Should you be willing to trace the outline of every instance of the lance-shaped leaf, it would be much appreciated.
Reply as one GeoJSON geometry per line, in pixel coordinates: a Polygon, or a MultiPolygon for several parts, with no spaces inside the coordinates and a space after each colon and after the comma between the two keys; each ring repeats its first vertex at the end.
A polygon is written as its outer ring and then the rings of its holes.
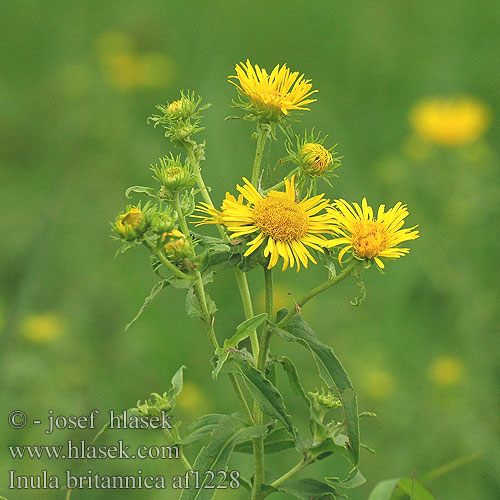
{"type": "Polygon", "coordinates": [[[252,366],[240,355],[236,354],[233,359],[237,369],[244,377],[247,383],[248,388],[253,397],[260,407],[263,412],[281,423],[294,438],[295,436],[295,431],[292,424],[292,420],[286,409],[284,401],[282,396],[275,386],[258,370],[252,366]]]}
{"type": "MultiPolygon", "coordinates": [[[[324,344],[318,339],[313,331],[300,315],[295,315],[282,329],[273,327],[273,331],[286,341],[298,343],[306,347],[312,352],[317,364],[320,375],[329,387],[336,387],[342,404],[349,440],[348,446],[351,452],[351,461],[355,466],[359,461],[359,453],[360,447],[358,410],[357,397],[349,377],[344,368],[334,353],[332,348],[324,344]]],[[[282,309],[278,314],[278,322],[286,315],[287,309],[282,309]]]]}
{"type": "Polygon", "coordinates": [[[217,363],[215,368],[212,373],[214,379],[216,379],[222,367],[227,360],[231,353],[231,350],[237,348],[240,342],[244,340],[264,322],[267,317],[267,313],[262,313],[246,320],[237,327],[236,332],[231,338],[225,340],[223,346],[218,348],[216,352],[217,358],[217,363]]]}
{"type": "Polygon", "coordinates": [[[291,359],[286,356],[282,356],[281,360],[283,368],[288,377],[290,387],[293,393],[297,396],[302,398],[310,408],[310,401],[305,392],[300,382],[297,370],[294,364],[291,359]]]}
{"type": "MultiPolygon", "coordinates": [[[[295,447],[295,440],[291,438],[286,429],[280,428],[273,430],[265,436],[264,442],[265,454],[270,454],[279,452],[286,449],[290,449],[295,447]]],[[[253,442],[249,440],[238,444],[235,448],[236,452],[251,454],[253,453],[253,442]]]]}
{"type": "Polygon", "coordinates": [[[383,481],[377,484],[370,494],[368,500],[390,500],[395,492],[399,491],[412,498],[412,500],[437,500],[423,484],[409,477],[404,478],[397,478],[383,481]]]}
{"type": "Polygon", "coordinates": [[[326,477],[325,480],[331,485],[340,487],[346,489],[350,489],[358,487],[365,483],[366,479],[356,466],[349,474],[347,478],[343,479],[336,477],[326,477]]]}
{"type": "Polygon", "coordinates": [[[192,444],[206,438],[211,435],[211,434],[223,418],[227,418],[227,415],[219,414],[208,414],[199,418],[188,427],[185,437],[181,440],[179,444],[184,445],[192,444]]]}
{"type": "Polygon", "coordinates": [[[211,479],[205,472],[210,471],[216,472],[225,470],[234,447],[238,442],[263,436],[267,431],[267,426],[246,426],[245,420],[238,416],[232,415],[221,419],[214,429],[210,437],[210,442],[201,449],[193,465],[193,469],[199,471],[199,475],[201,480],[200,488],[196,489],[194,488],[184,489],[179,500],[211,500],[217,491],[215,488],[204,488],[205,484],[211,479]]]}
{"type": "Polygon", "coordinates": [[[334,500],[337,499],[337,492],[334,487],[322,481],[314,479],[302,479],[300,480],[286,481],[276,488],[275,491],[283,492],[296,498],[302,500],[312,500],[330,499],[334,500]]]}
{"type": "Polygon", "coordinates": [[[130,327],[136,321],[137,321],[145,310],[159,293],[167,286],[169,285],[169,280],[165,279],[156,283],[153,287],[149,295],[145,299],[143,304],[134,318],[126,325],[125,330],[126,332],[130,327]]]}

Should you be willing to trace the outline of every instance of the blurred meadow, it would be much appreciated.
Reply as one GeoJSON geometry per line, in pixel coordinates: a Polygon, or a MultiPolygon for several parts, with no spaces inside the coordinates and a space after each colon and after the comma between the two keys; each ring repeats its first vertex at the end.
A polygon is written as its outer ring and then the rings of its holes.
{"type": "MultiPolygon", "coordinates": [[[[365,499],[378,480],[424,474],[457,458],[476,456],[471,462],[428,483],[437,500],[492,500],[500,498],[499,399],[499,217],[500,213],[499,116],[500,3],[496,0],[378,1],[179,1],[4,0],[1,19],[0,128],[1,201],[4,225],[0,282],[0,367],[2,423],[0,437],[0,493],[10,500],[41,499],[40,492],[7,490],[8,469],[31,475],[45,468],[61,475],[67,468],[81,474],[90,469],[124,474],[139,469],[137,464],[118,460],[96,465],[49,461],[13,461],[8,455],[7,444],[59,444],[68,439],[92,439],[94,431],[62,431],[46,437],[36,425],[13,431],[7,424],[8,413],[20,408],[33,418],[44,418],[51,408],[55,414],[76,415],[134,406],[137,400],[168,389],[172,374],[184,363],[186,386],[179,400],[177,416],[186,425],[205,412],[222,412],[236,405],[227,380],[211,381],[209,364],[211,353],[200,323],[185,316],[183,291],[166,289],[127,333],[123,331],[156,281],[142,249],[113,258],[118,245],[110,239],[110,223],[129,201],[123,195],[129,185],[151,185],[149,165],[173,149],[162,133],[145,122],[155,105],[176,99],[181,88],[194,90],[213,106],[203,114],[208,151],[203,173],[217,201],[250,171],[255,146],[250,139],[254,123],[225,120],[236,89],[226,82],[236,63],[248,59],[268,69],[281,62],[311,78],[319,99],[294,127],[297,132],[313,126],[327,134],[343,158],[333,190],[327,187],[327,196],[359,202],[364,195],[372,205],[408,203],[410,225],[419,224],[421,233],[407,257],[388,264],[384,276],[373,268],[364,273],[368,297],[359,308],[350,305],[358,290],[352,279],[303,308],[304,317],[335,350],[359,391],[360,409],[375,412],[379,418],[362,420],[362,441],[377,453],[363,452],[360,467],[368,483],[347,494],[353,500],[365,499]]],[[[216,314],[220,335],[230,335],[244,317],[231,273],[219,275],[210,292],[225,307],[216,314]]],[[[275,273],[279,285],[278,304],[289,305],[288,291],[298,297],[326,274],[320,265],[305,272],[275,273]]],[[[73,493],[72,500],[177,498],[172,492],[91,490],[73,493]]],[[[162,441],[153,431],[115,431],[105,438],[139,444],[162,441]]],[[[179,464],[150,461],[139,466],[150,473],[181,472],[179,464]]],[[[308,359],[298,365],[307,390],[315,390],[317,382],[308,359]]],[[[294,464],[295,457],[287,452],[272,457],[281,469],[294,464]]],[[[274,143],[263,161],[273,166],[284,152],[274,143]]],[[[327,459],[316,466],[325,476],[339,473],[335,463],[327,459]]],[[[256,271],[249,276],[253,290],[262,288],[261,275],[256,271]]],[[[65,492],[43,491],[43,500],[62,499],[65,492]]],[[[243,499],[249,495],[243,489],[220,498],[243,499]]]]}

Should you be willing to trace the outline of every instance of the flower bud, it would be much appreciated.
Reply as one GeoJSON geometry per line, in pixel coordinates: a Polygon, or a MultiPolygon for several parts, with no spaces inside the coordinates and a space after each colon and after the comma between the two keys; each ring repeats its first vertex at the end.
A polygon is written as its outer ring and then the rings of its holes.
{"type": "Polygon", "coordinates": [[[155,175],[155,178],[160,182],[167,192],[175,192],[186,189],[190,189],[195,183],[195,178],[188,166],[183,165],[180,159],[180,156],[174,157],[169,157],[159,158],[160,166],[156,165],[152,166],[152,170],[155,175]]]}
{"type": "Polygon", "coordinates": [[[173,404],[170,400],[167,393],[165,393],[162,395],[155,393],[151,393],[152,398],[146,400],[142,404],[140,400],[137,403],[137,407],[131,409],[132,413],[133,413],[145,416],[159,416],[163,413],[167,413],[173,408],[173,404]]]}
{"type": "Polygon", "coordinates": [[[314,177],[323,176],[327,171],[329,167],[333,162],[333,158],[330,152],[320,143],[309,143],[304,144],[301,148],[299,154],[300,165],[304,173],[309,176],[314,177]]]}
{"type": "Polygon", "coordinates": [[[178,262],[189,256],[191,250],[190,243],[183,233],[179,231],[174,229],[173,231],[164,233],[161,239],[165,242],[164,249],[166,254],[169,259],[174,262],[178,262]]]}
{"type": "Polygon", "coordinates": [[[145,213],[141,209],[140,207],[133,206],[127,207],[127,211],[119,215],[113,225],[114,231],[122,238],[128,241],[131,241],[136,239],[143,235],[148,229],[148,221],[145,213]]]}
{"type": "Polygon", "coordinates": [[[161,213],[156,207],[149,215],[150,221],[150,227],[153,232],[157,234],[161,234],[166,233],[172,230],[174,226],[175,222],[175,218],[173,216],[170,208],[168,208],[161,213]]]}

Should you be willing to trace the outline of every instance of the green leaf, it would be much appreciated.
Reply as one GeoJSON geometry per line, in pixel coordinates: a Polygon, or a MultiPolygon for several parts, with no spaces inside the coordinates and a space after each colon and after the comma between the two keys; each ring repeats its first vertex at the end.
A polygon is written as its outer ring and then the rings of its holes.
{"type": "Polygon", "coordinates": [[[333,487],[326,483],[315,479],[302,479],[300,480],[286,481],[277,488],[277,490],[293,496],[301,500],[309,500],[314,498],[314,500],[329,499],[335,500],[337,497],[337,491],[333,487]]]}
{"type": "Polygon", "coordinates": [[[199,471],[200,477],[202,482],[199,489],[192,488],[183,490],[179,500],[211,500],[218,490],[203,487],[210,478],[205,476],[206,471],[215,471],[226,470],[229,459],[234,447],[238,442],[256,438],[264,435],[267,430],[267,426],[256,426],[246,427],[245,420],[234,415],[230,416],[224,416],[215,427],[211,435],[209,443],[201,449],[193,465],[193,469],[199,471]]]}
{"type": "Polygon", "coordinates": [[[377,484],[370,494],[367,500],[390,500],[392,494],[401,478],[385,480],[377,484]]]}
{"type": "Polygon", "coordinates": [[[394,493],[398,491],[402,492],[413,500],[436,500],[436,499],[425,486],[418,481],[409,477],[393,479],[383,481],[377,484],[370,494],[368,500],[390,500],[394,493]]]}
{"type": "Polygon", "coordinates": [[[186,433],[185,437],[181,440],[179,444],[186,445],[200,441],[210,435],[222,419],[227,417],[227,415],[221,414],[208,414],[199,418],[188,427],[186,433]]]}
{"type": "Polygon", "coordinates": [[[183,364],[178,370],[171,379],[171,383],[172,387],[168,392],[168,396],[169,400],[175,401],[175,398],[179,395],[182,390],[183,386],[183,370],[187,368],[183,364]]]}
{"type": "Polygon", "coordinates": [[[332,485],[340,487],[344,489],[350,489],[358,487],[365,483],[366,479],[360,471],[355,467],[350,473],[346,479],[341,479],[337,477],[326,477],[325,480],[332,485]]]}
{"type": "Polygon", "coordinates": [[[282,356],[281,360],[283,368],[287,375],[291,390],[297,396],[302,398],[306,403],[309,408],[310,406],[310,401],[305,392],[300,382],[297,370],[294,364],[291,359],[286,356],[282,356]]]}
{"type": "Polygon", "coordinates": [[[287,413],[283,398],[274,385],[258,370],[252,366],[241,356],[234,356],[234,359],[240,372],[244,377],[247,382],[248,388],[254,398],[257,402],[264,413],[277,420],[282,424],[293,437],[295,437],[295,431],[293,427],[291,417],[287,413]]]}
{"type": "MultiPolygon", "coordinates": [[[[266,436],[264,442],[265,454],[270,454],[279,452],[286,449],[290,449],[295,447],[295,441],[291,438],[286,429],[279,428],[273,430],[268,434],[266,436]]],[[[235,448],[236,452],[251,454],[253,453],[253,442],[249,440],[238,444],[235,448]]]]}
{"type": "MultiPolygon", "coordinates": [[[[187,293],[185,305],[187,313],[191,318],[198,318],[204,320],[203,315],[200,309],[199,305],[194,288],[190,288],[187,293]]],[[[207,293],[206,298],[209,315],[213,316],[217,310],[215,303],[207,293]]]]}
{"type": "Polygon", "coordinates": [[[153,300],[165,287],[169,285],[169,280],[165,279],[161,280],[154,285],[149,295],[145,299],[143,304],[136,315],[125,327],[125,331],[128,331],[131,325],[137,321],[144,311],[150,304],[153,300]]]}
{"type": "MultiPolygon", "coordinates": [[[[313,331],[300,315],[296,315],[281,329],[274,327],[274,331],[284,340],[296,342],[306,347],[312,352],[317,364],[320,375],[328,386],[337,388],[344,412],[344,419],[346,424],[349,440],[348,445],[351,452],[351,460],[354,466],[359,462],[360,445],[359,430],[359,422],[357,398],[349,376],[331,348],[318,340],[313,331]]],[[[286,314],[286,309],[282,309],[278,314],[278,323],[286,314]]]]}
{"type": "Polygon", "coordinates": [[[126,190],[125,195],[127,198],[131,198],[131,193],[139,193],[146,194],[151,197],[157,199],[158,199],[158,194],[156,190],[152,188],[143,186],[134,186],[130,187],[126,190]]]}
{"type": "Polygon", "coordinates": [[[212,373],[214,379],[216,379],[222,367],[227,360],[231,353],[231,349],[236,349],[241,341],[245,340],[254,331],[267,319],[267,313],[262,313],[246,320],[237,326],[235,334],[230,338],[225,340],[223,346],[217,349],[216,354],[218,359],[216,366],[212,373]]]}

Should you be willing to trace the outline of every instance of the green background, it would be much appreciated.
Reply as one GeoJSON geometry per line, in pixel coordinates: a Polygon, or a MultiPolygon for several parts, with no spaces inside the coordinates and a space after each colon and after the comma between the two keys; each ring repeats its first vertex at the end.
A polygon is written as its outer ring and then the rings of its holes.
{"type": "MultiPolygon", "coordinates": [[[[269,69],[282,61],[312,79],[318,97],[295,130],[314,127],[326,133],[344,157],[333,192],[328,188],[327,195],[358,202],[365,195],[371,204],[407,202],[410,210],[409,224],[420,224],[421,238],[411,244],[411,255],[388,265],[385,277],[372,268],[364,274],[369,296],[360,308],[348,304],[357,292],[354,282],[345,282],[304,309],[304,317],[341,358],[359,392],[360,408],[376,412],[379,418],[362,421],[362,440],[378,453],[362,452],[361,468],[368,483],[348,496],[364,500],[377,481],[398,476],[421,475],[456,458],[477,454],[475,461],[428,484],[438,499],[490,500],[500,497],[498,434],[498,327],[499,107],[498,78],[500,5],[496,0],[420,2],[412,1],[262,1],[51,1],[5,0],[2,6],[0,96],[2,235],[2,267],[0,277],[1,474],[0,493],[10,500],[63,498],[65,492],[7,491],[7,470],[34,475],[44,468],[61,475],[66,468],[81,474],[88,470],[121,474],[142,470],[170,475],[181,470],[178,464],[111,462],[104,464],[11,460],[7,444],[59,444],[68,439],[91,439],[95,431],[62,431],[47,437],[37,425],[14,431],[7,424],[8,413],[21,408],[32,418],[45,418],[50,408],[57,414],[87,414],[92,408],[122,410],[153,391],[164,392],[175,369],[185,363],[188,389],[176,416],[186,424],[202,413],[232,410],[237,406],[227,380],[211,381],[209,363],[211,354],[200,323],[185,316],[182,291],[167,289],[127,333],[123,331],[156,281],[142,249],[113,258],[117,245],[109,239],[109,223],[126,204],[123,194],[128,185],[151,184],[148,166],[170,150],[169,141],[145,122],[156,104],[176,99],[180,88],[195,90],[213,105],[205,114],[207,157],[202,169],[216,201],[251,171],[253,123],[225,120],[236,91],[226,80],[237,62],[247,59],[269,69]],[[423,97],[469,94],[485,102],[492,109],[493,123],[481,141],[457,148],[435,148],[414,142],[408,122],[409,109],[423,97]],[[44,341],[26,318],[54,314],[60,322],[53,339],[44,341]],[[451,376],[435,374],[445,359],[455,372],[451,376]]],[[[230,335],[243,316],[232,274],[219,275],[210,292],[219,306],[216,322],[220,338],[230,335]]],[[[314,265],[308,272],[279,274],[277,299],[284,305],[288,289],[297,296],[325,277],[325,269],[314,265]]],[[[172,492],[91,490],[73,493],[72,500],[175,498],[172,492]]],[[[296,354],[306,390],[319,387],[310,361],[299,351],[275,344],[276,351],[296,354]]],[[[137,444],[162,442],[154,432],[116,431],[107,437],[137,444]]],[[[315,466],[315,477],[334,476],[346,471],[341,461],[325,460],[315,466]]],[[[291,452],[269,459],[281,472],[298,460],[291,452]]],[[[261,275],[255,270],[249,279],[262,310],[261,275]]],[[[274,144],[264,160],[274,166],[282,151],[274,144]]],[[[305,408],[292,398],[291,411],[305,417],[305,408]]],[[[247,498],[243,490],[223,498],[247,498]]],[[[249,457],[237,456],[244,470],[249,457]]]]}

